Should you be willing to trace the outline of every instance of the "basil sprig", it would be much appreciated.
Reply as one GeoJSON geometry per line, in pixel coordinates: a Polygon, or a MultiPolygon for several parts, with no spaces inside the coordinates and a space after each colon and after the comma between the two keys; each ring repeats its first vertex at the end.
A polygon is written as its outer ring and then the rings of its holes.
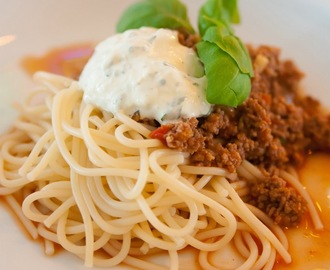
{"type": "Polygon", "coordinates": [[[198,23],[199,32],[202,37],[205,33],[209,27],[218,25],[219,26],[225,25],[232,33],[231,23],[236,23],[236,24],[240,22],[240,18],[237,5],[237,0],[208,0],[201,8],[199,12],[198,23]]]}
{"type": "MultiPolygon", "coordinates": [[[[239,23],[240,19],[237,4],[237,0],[207,0],[205,4],[200,8],[198,19],[198,28],[201,36],[201,40],[197,45],[197,52],[204,66],[208,84],[206,91],[206,97],[208,102],[212,104],[217,104],[235,107],[243,103],[245,99],[249,96],[251,88],[251,78],[253,74],[252,64],[247,49],[240,39],[235,35],[231,23],[239,23]]],[[[180,29],[193,34],[194,30],[189,21],[185,5],[178,0],[144,0],[133,5],[126,10],[120,19],[117,25],[117,31],[122,32],[129,29],[139,28],[143,26],[148,26],[158,28],[180,29]]]]}
{"type": "Polygon", "coordinates": [[[204,65],[206,76],[208,80],[208,84],[206,94],[206,98],[209,103],[225,105],[235,107],[243,102],[249,95],[251,87],[251,81],[249,75],[241,72],[239,68],[237,68],[237,64],[233,58],[227,53],[219,48],[216,43],[212,43],[208,41],[203,41],[197,44],[197,47],[200,58],[204,65]]]}
{"type": "Polygon", "coordinates": [[[194,30],[190,23],[187,15],[187,11],[185,5],[178,0],[145,0],[136,3],[129,7],[123,14],[117,24],[117,32],[123,32],[129,29],[134,29],[139,28],[143,26],[148,26],[157,28],[180,29],[185,29],[189,33],[194,33],[194,30]]]}

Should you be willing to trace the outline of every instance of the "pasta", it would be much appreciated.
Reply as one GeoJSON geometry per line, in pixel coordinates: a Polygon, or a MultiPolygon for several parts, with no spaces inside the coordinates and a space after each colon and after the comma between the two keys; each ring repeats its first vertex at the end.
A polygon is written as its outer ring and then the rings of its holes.
{"type": "MultiPolygon", "coordinates": [[[[159,140],[149,138],[150,127],[139,123],[121,113],[110,114],[82,101],[83,93],[74,80],[40,71],[33,76],[41,86],[30,94],[22,105],[16,105],[20,115],[12,130],[0,138],[1,152],[0,193],[17,214],[24,225],[34,239],[41,237],[45,242],[45,253],[50,254],[55,252],[54,245],[60,245],[66,250],[82,258],[86,266],[111,267],[120,264],[126,264],[142,269],[179,269],[179,251],[191,246],[199,252],[199,264],[204,269],[219,269],[209,259],[209,254],[232,246],[239,260],[235,261],[234,269],[273,269],[277,254],[288,264],[291,260],[284,231],[258,209],[243,202],[241,198],[246,192],[246,182],[241,179],[262,178],[262,172],[245,160],[235,175],[220,168],[195,167],[187,164],[187,154],[165,148],[159,140]],[[168,265],[158,265],[142,258],[149,255],[168,252],[168,265]]],[[[283,175],[299,192],[304,192],[294,174],[283,171],[283,175]]],[[[312,204],[308,204],[317,228],[323,227],[312,204]]],[[[307,201],[309,194],[304,194],[307,201]]]]}

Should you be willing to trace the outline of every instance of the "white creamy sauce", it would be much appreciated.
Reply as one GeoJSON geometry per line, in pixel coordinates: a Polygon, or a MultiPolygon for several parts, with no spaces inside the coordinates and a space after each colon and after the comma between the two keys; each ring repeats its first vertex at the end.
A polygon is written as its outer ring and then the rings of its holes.
{"type": "Polygon", "coordinates": [[[84,91],[84,101],[112,113],[121,112],[131,116],[138,111],[141,117],[155,119],[161,123],[176,120],[180,118],[200,117],[209,113],[211,106],[206,100],[205,93],[207,82],[202,65],[195,51],[180,44],[178,40],[177,32],[166,29],[143,28],[135,30],[129,30],[123,33],[114,35],[102,42],[97,46],[93,55],[85,67],[79,79],[79,85],[84,91]]]}

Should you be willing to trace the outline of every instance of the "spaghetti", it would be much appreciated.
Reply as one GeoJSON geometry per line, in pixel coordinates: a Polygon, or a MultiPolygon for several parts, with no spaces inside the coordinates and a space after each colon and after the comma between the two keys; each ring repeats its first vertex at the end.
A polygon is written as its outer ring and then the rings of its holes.
{"type": "MultiPolygon", "coordinates": [[[[197,167],[189,165],[186,153],[165,148],[159,140],[149,138],[150,127],[139,123],[121,113],[110,114],[82,101],[83,93],[74,80],[40,71],[33,76],[41,86],[30,94],[22,105],[17,106],[20,116],[11,130],[0,138],[1,154],[0,193],[13,209],[33,238],[41,237],[45,242],[46,254],[54,253],[54,245],[58,244],[68,251],[82,258],[87,266],[111,267],[120,264],[130,265],[141,269],[179,269],[179,251],[191,246],[199,251],[199,264],[204,269],[218,269],[209,259],[209,254],[232,246],[240,260],[235,261],[235,269],[272,269],[278,254],[287,264],[292,260],[288,251],[288,243],[283,231],[258,209],[243,202],[241,198],[247,192],[245,179],[262,177],[262,172],[245,160],[234,175],[221,168],[207,167],[197,167]],[[156,265],[143,256],[168,252],[168,265],[156,265]]],[[[299,190],[299,182],[294,174],[283,173],[284,177],[299,190]]],[[[310,212],[315,213],[313,217],[317,226],[322,226],[313,205],[309,204],[310,212]]]]}

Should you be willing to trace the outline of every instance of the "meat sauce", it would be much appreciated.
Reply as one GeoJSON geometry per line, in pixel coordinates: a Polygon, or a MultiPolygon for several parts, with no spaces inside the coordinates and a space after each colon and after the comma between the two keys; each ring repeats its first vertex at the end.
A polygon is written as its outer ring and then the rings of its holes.
{"type": "MultiPolygon", "coordinates": [[[[329,252],[330,242],[330,172],[328,169],[330,162],[330,154],[310,154],[307,158],[299,170],[300,179],[308,191],[317,206],[324,225],[324,230],[320,231],[316,231],[311,223],[307,213],[298,226],[285,230],[290,246],[289,251],[292,256],[292,263],[288,265],[279,260],[274,267],[275,270],[297,269],[329,269],[330,261],[330,254],[329,252]]],[[[52,50],[43,56],[39,57],[28,57],[23,60],[22,64],[25,70],[31,74],[36,71],[41,70],[52,72],[77,79],[83,66],[88,60],[93,51],[93,44],[82,44],[52,50]]],[[[191,261],[191,252],[184,251],[182,257],[184,261],[191,261]]],[[[217,258],[216,252],[210,259],[216,266],[217,258]]]]}
{"type": "Polygon", "coordinates": [[[288,238],[290,246],[289,251],[292,256],[292,263],[288,265],[280,261],[276,264],[275,270],[287,270],[315,269],[322,270],[329,269],[330,265],[330,253],[329,251],[330,243],[330,173],[329,169],[330,159],[330,155],[324,154],[315,154],[308,157],[302,168],[299,171],[301,181],[308,191],[311,197],[317,206],[324,226],[324,230],[318,231],[314,229],[311,220],[306,216],[299,226],[295,228],[287,229],[286,234],[288,238]]]}
{"type": "MultiPolygon", "coordinates": [[[[236,169],[245,159],[261,169],[266,177],[261,181],[247,181],[250,192],[242,199],[257,207],[268,215],[276,223],[283,227],[294,227],[300,224],[307,209],[305,201],[300,194],[285,181],[279,174],[281,170],[287,170],[288,166],[300,166],[309,152],[330,151],[330,115],[324,112],[321,104],[316,100],[301,93],[300,84],[303,74],[292,61],[280,59],[280,49],[268,46],[261,46],[257,48],[250,47],[250,52],[255,72],[252,84],[251,94],[243,104],[235,108],[223,106],[214,106],[212,113],[205,117],[185,119],[173,124],[168,132],[164,136],[167,147],[190,153],[190,163],[196,166],[212,166],[224,168],[233,173],[236,169]]],[[[158,134],[157,130],[150,135],[158,134]]]]}

